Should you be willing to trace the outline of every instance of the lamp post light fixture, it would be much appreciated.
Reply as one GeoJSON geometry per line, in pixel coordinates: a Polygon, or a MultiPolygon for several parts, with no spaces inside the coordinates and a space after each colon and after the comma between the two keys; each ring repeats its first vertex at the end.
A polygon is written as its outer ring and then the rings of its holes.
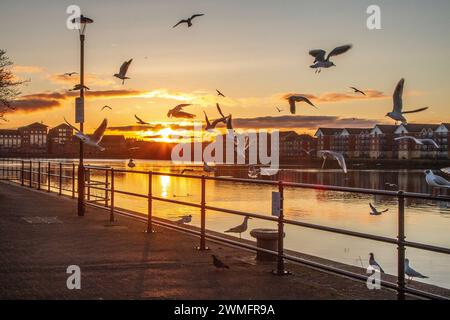
{"type": "MultiPolygon", "coordinates": [[[[80,95],[77,99],[76,112],[76,122],[80,124],[80,131],[83,132],[84,128],[84,47],[85,33],[87,25],[93,23],[93,20],[80,14],[80,17],[72,19],[72,23],[76,23],[78,27],[80,39],[80,95]]],[[[84,165],[84,146],[82,141],[80,139],[79,154],[78,179],[78,216],[84,216],[85,210],[84,198],[85,192],[84,165]]]]}

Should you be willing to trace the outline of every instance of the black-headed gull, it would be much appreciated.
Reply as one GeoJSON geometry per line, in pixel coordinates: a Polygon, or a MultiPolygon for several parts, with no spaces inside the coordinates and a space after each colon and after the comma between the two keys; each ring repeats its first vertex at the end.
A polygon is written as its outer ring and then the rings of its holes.
{"type": "Polygon", "coordinates": [[[251,219],[249,216],[245,216],[244,219],[243,223],[235,227],[229,229],[224,232],[229,233],[239,233],[240,238],[241,238],[241,234],[247,230],[248,226],[248,220],[251,219]]]}
{"type": "Polygon", "coordinates": [[[346,52],[353,47],[351,46],[353,45],[345,45],[334,48],[325,59],[326,51],[322,49],[317,49],[311,50],[310,49],[309,54],[315,58],[314,63],[309,67],[316,69],[316,73],[320,72],[322,67],[323,68],[329,68],[336,65],[329,59],[333,56],[336,56],[342,54],[346,52]]]}
{"type": "Polygon", "coordinates": [[[421,145],[428,144],[432,144],[435,148],[439,149],[440,147],[433,139],[429,138],[424,138],[422,139],[411,136],[399,136],[401,137],[397,137],[393,140],[399,141],[397,140],[408,139],[413,141],[417,144],[421,145]]]}
{"type": "Polygon", "coordinates": [[[429,169],[424,171],[425,175],[425,178],[428,185],[434,188],[441,188],[450,189],[450,181],[449,181],[442,177],[434,174],[432,170],[429,169]]]}
{"type": "Polygon", "coordinates": [[[322,166],[322,168],[324,167],[326,160],[329,157],[331,157],[335,159],[344,172],[345,173],[347,173],[347,168],[344,156],[342,155],[344,154],[335,151],[327,150],[320,150],[316,153],[324,159],[322,166]]]}
{"type": "Polygon", "coordinates": [[[295,114],[296,112],[296,102],[305,102],[311,106],[317,109],[317,108],[307,97],[300,95],[291,95],[286,98],[288,101],[290,106],[290,110],[291,114],[295,114]]]}
{"type": "Polygon", "coordinates": [[[374,255],[373,253],[369,253],[369,265],[373,267],[375,270],[379,270],[381,273],[385,273],[383,269],[381,267],[376,261],[374,257],[374,255]]]}
{"type": "Polygon", "coordinates": [[[393,112],[389,112],[385,115],[396,121],[401,121],[401,122],[406,124],[407,123],[407,119],[402,114],[415,113],[423,111],[424,111],[428,109],[428,107],[425,107],[413,110],[407,111],[403,111],[403,101],[402,99],[404,84],[405,81],[403,77],[398,83],[395,89],[393,96],[393,112]]]}
{"type": "Polygon", "coordinates": [[[119,73],[114,74],[114,76],[122,80],[122,84],[124,84],[125,80],[130,78],[126,76],[128,69],[130,65],[133,60],[134,59],[130,59],[130,60],[123,62],[123,63],[120,68],[119,73]]]}
{"type": "Polygon", "coordinates": [[[94,132],[91,136],[88,136],[72,125],[64,118],[65,121],[67,125],[69,125],[72,129],[76,131],[76,132],[75,136],[81,140],[84,144],[92,146],[97,148],[104,152],[105,148],[99,145],[103,137],[107,127],[107,119],[105,118],[100,125],[94,132]]]}
{"type": "Polygon", "coordinates": [[[180,20],[177,24],[172,27],[174,28],[183,23],[186,23],[188,27],[191,27],[192,25],[192,20],[196,18],[197,17],[203,16],[205,14],[195,14],[193,15],[189,18],[180,20]]]}
{"type": "Polygon", "coordinates": [[[389,211],[389,209],[387,209],[380,211],[374,207],[370,202],[369,205],[371,209],[370,215],[380,215],[385,212],[389,211]]]}

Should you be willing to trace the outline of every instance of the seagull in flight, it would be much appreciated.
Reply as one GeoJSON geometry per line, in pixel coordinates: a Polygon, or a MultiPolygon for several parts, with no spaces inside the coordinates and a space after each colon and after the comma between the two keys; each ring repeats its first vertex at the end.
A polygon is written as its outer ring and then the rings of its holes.
{"type": "Polygon", "coordinates": [[[97,129],[94,131],[93,135],[89,136],[85,134],[78,129],[72,125],[64,118],[65,121],[67,125],[69,125],[72,129],[76,131],[76,132],[75,136],[81,140],[84,144],[95,147],[104,152],[105,148],[99,145],[103,137],[107,127],[107,119],[105,118],[97,129]]]}
{"type": "Polygon", "coordinates": [[[191,105],[192,104],[180,104],[168,111],[167,115],[170,119],[171,117],[178,118],[194,118],[195,116],[196,115],[186,112],[185,112],[182,110],[183,108],[191,105]]]}
{"type": "Polygon", "coordinates": [[[131,79],[128,77],[126,77],[127,72],[130,65],[133,60],[134,59],[130,59],[130,60],[123,62],[123,63],[120,68],[119,73],[114,74],[114,76],[122,80],[122,83],[123,85],[126,79],[131,79]]]}
{"type": "Polygon", "coordinates": [[[389,211],[389,209],[384,209],[386,210],[378,211],[370,202],[369,205],[371,209],[370,215],[380,215],[385,212],[389,211]]]}
{"type": "Polygon", "coordinates": [[[212,256],[213,260],[213,264],[216,268],[221,269],[229,269],[229,266],[222,262],[217,256],[213,255],[212,256]]]}
{"type": "Polygon", "coordinates": [[[286,98],[289,102],[291,115],[296,113],[296,102],[305,102],[311,106],[317,109],[317,108],[307,97],[300,95],[292,95],[286,98]]]}
{"type": "Polygon", "coordinates": [[[222,92],[217,89],[216,90],[218,96],[226,97],[222,92]]]}
{"type": "Polygon", "coordinates": [[[311,149],[309,150],[302,148],[299,149],[309,155],[311,155],[312,152],[316,150],[317,149],[311,149]]]}
{"type": "Polygon", "coordinates": [[[369,253],[369,265],[373,267],[376,270],[380,271],[381,273],[385,273],[384,271],[381,267],[376,261],[374,257],[374,255],[373,253],[369,253]]]}
{"type": "Polygon", "coordinates": [[[248,226],[248,220],[251,219],[249,216],[245,216],[244,219],[243,223],[235,227],[229,229],[224,232],[229,233],[239,233],[239,237],[241,238],[241,234],[247,230],[248,226]]]}
{"type": "Polygon", "coordinates": [[[203,171],[207,172],[208,173],[215,172],[216,170],[216,168],[209,166],[204,160],[203,165],[203,171]]]}
{"type": "Polygon", "coordinates": [[[77,91],[82,89],[82,88],[86,90],[90,90],[90,88],[84,85],[82,87],[81,84],[77,84],[71,89],[68,90],[71,91],[77,91]]]}
{"type": "Polygon", "coordinates": [[[322,169],[324,168],[326,160],[329,157],[331,157],[338,161],[338,163],[344,172],[345,173],[347,173],[347,168],[344,156],[341,153],[329,150],[319,150],[317,153],[318,155],[323,157],[324,160],[322,165],[322,169]]]}
{"type": "Polygon", "coordinates": [[[278,112],[281,113],[283,110],[277,107],[275,107],[278,112]]]}
{"type": "Polygon", "coordinates": [[[137,120],[137,124],[146,125],[150,124],[149,123],[144,121],[136,115],[134,115],[137,120]]]}
{"type": "Polygon", "coordinates": [[[206,123],[204,131],[210,131],[214,130],[217,125],[222,122],[223,123],[228,123],[227,121],[227,117],[224,117],[216,119],[211,123],[209,120],[207,115],[205,111],[203,111],[205,115],[205,121],[206,123]]]}
{"type": "Polygon", "coordinates": [[[408,277],[408,280],[412,280],[414,278],[420,278],[424,279],[429,277],[424,275],[423,275],[412,268],[410,267],[409,263],[409,259],[406,258],[404,262],[405,273],[408,277]]]}
{"type": "Polygon", "coordinates": [[[393,183],[386,182],[385,185],[385,187],[389,190],[398,190],[398,185],[393,183]]]}
{"type": "Polygon", "coordinates": [[[173,28],[174,28],[183,23],[186,23],[188,27],[191,27],[192,25],[192,20],[196,18],[197,17],[204,16],[204,14],[195,14],[193,15],[189,18],[180,20],[178,23],[173,26],[173,28]]]}
{"type": "Polygon", "coordinates": [[[321,68],[329,68],[336,65],[329,59],[333,56],[336,56],[342,54],[346,52],[353,47],[351,46],[353,45],[345,45],[334,48],[326,57],[326,51],[322,49],[318,49],[312,50],[309,51],[309,54],[315,58],[313,65],[310,66],[310,68],[314,68],[316,69],[316,73],[320,73],[321,72],[321,68]]]}
{"type": "Polygon", "coordinates": [[[439,149],[440,147],[433,139],[429,138],[422,139],[416,138],[412,136],[401,136],[396,138],[393,140],[399,141],[397,140],[408,139],[414,141],[416,144],[421,145],[428,144],[432,144],[435,148],[439,149]]]}
{"type": "Polygon", "coordinates": [[[354,89],[354,93],[359,93],[365,96],[366,96],[365,92],[363,92],[363,91],[358,89],[354,87],[350,87],[353,91],[354,89]]]}
{"type": "Polygon", "coordinates": [[[403,101],[402,99],[404,84],[405,81],[403,77],[398,83],[395,89],[393,96],[393,112],[389,112],[385,115],[396,121],[400,121],[405,124],[407,123],[407,119],[402,114],[415,113],[423,111],[424,111],[428,109],[428,107],[425,107],[413,110],[407,111],[402,111],[403,107],[403,101]]]}
{"type": "Polygon", "coordinates": [[[64,73],[63,76],[69,76],[70,77],[75,74],[79,74],[76,72],[67,72],[69,73],[64,73]]]}
{"type": "Polygon", "coordinates": [[[112,108],[110,106],[106,105],[102,107],[101,110],[102,112],[104,109],[108,109],[112,110],[112,108]]]}
{"type": "Polygon", "coordinates": [[[432,170],[428,170],[424,171],[425,175],[425,178],[428,185],[434,188],[441,188],[450,189],[450,181],[449,181],[442,177],[434,174],[432,170]]]}
{"type": "Polygon", "coordinates": [[[445,168],[439,169],[446,174],[450,175],[450,167],[446,167],[448,168],[445,168]]]}

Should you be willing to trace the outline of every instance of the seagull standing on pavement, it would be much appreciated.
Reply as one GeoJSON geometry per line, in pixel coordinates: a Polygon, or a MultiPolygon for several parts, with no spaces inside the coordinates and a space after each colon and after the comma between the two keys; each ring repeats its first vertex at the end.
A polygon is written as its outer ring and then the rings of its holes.
{"type": "Polygon", "coordinates": [[[365,92],[362,92],[364,91],[358,89],[355,87],[350,87],[354,92],[355,93],[359,93],[365,96],[366,96],[365,92]]]}
{"type": "Polygon", "coordinates": [[[186,215],[184,216],[180,216],[181,219],[180,219],[176,222],[180,223],[184,223],[182,224],[189,223],[192,221],[192,215],[186,215]]]}
{"type": "Polygon", "coordinates": [[[370,202],[369,205],[371,209],[370,215],[380,215],[385,212],[389,211],[389,209],[384,209],[386,210],[378,211],[370,202]]]}
{"type": "Polygon", "coordinates": [[[345,173],[347,173],[347,168],[344,156],[341,153],[333,151],[327,150],[321,150],[316,153],[324,159],[322,166],[322,170],[324,168],[325,164],[327,158],[330,157],[334,158],[338,163],[344,172],[345,173]]]}
{"type": "Polygon", "coordinates": [[[416,144],[421,145],[428,144],[432,144],[435,148],[439,149],[440,147],[434,140],[430,138],[426,138],[422,139],[416,138],[412,136],[399,136],[401,137],[397,137],[393,140],[399,141],[398,140],[406,139],[414,141],[416,144]]]}
{"type": "Polygon", "coordinates": [[[369,265],[373,267],[375,270],[379,270],[381,273],[385,273],[383,269],[381,267],[376,261],[374,257],[374,255],[373,253],[369,253],[369,265]]]}
{"type": "Polygon", "coordinates": [[[242,224],[225,231],[227,233],[239,233],[239,237],[241,238],[241,234],[247,230],[248,226],[248,220],[251,219],[249,216],[246,216],[242,224]]]}
{"type": "Polygon", "coordinates": [[[104,119],[100,125],[94,132],[92,136],[88,136],[72,125],[64,118],[65,121],[67,125],[69,125],[72,129],[76,131],[76,132],[75,136],[81,140],[84,144],[95,147],[104,152],[105,148],[99,145],[103,137],[107,127],[107,119],[104,119]]]}
{"type": "Polygon", "coordinates": [[[216,268],[221,269],[229,269],[229,266],[222,262],[217,256],[213,255],[212,256],[213,260],[213,264],[216,268]]]}
{"type": "Polygon", "coordinates": [[[133,60],[134,59],[131,59],[128,61],[123,62],[123,63],[120,68],[119,73],[114,74],[114,76],[122,80],[122,83],[123,85],[126,79],[131,79],[128,77],[126,77],[127,72],[130,65],[133,60]]]}
{"type": "Polygon", "coordinates": [[[351,46],[353,45],[345,45],[334,48],[331,52],[330,52],[326,58],[325,59],[326,51],[321,49],[317,49],[309,51],[309,54],[315,58],[314,62],[315,63],[309,67],[312,68],[316,69],[316,73],[320,73],[321,72],[321,68],[329,68],[336,65],[329,59],[333,56],[336,56],[342,54],[346,52],[353,47],[351,46]]]}
{"type": "Polygon", "coordinates": [[[408,277],[408,280],[412,280],[414,278],[420,278],[424,279],[429,277],[428,276],[423,275],[415,270],[409,266],[409,259],[406,258],[404,262],[405,272],[405,273],[408,277]]]}
{"type": "Polygon", "coordinates": [[[428,109],[428,107],[421,108],[413,110],[407,111],[402,111],[403,107],[403,101],[402,99],[404,84],[405,81],[403,77],[398,83],[395,89],[393,96],[393,111],[386,114],[386,116],[387,116],[396,121],[400,121],[405,124],[407,123],[407,119],[403,116],[403,114],[414,113],[420,112],[428,109]]]}
{"type": "Polygon", "coordinates": [[[317,109],[317,108],[307,97],[300,95],[291,95],[286,98],[289,102],[291,115],[296,113],[296,102],[305,102],[311,106],[317,109]]]}
{"type": "Polygon", "coordinates": [[[434,188],[441,188],[450,189],[450,181],[449,181],[442,177],[434,174],[432,170],[429,169],[429,170],[424,171],[425,175],[426,175],[425,178],[428,185],[434,188]]]}
{"type": "Polygon", "coordinates": [[[195,14],[193,15],[189,18],[180,20],[177,24],[172,27],[174,28],[183,23],[186,23],[188,27],[191,27],[192,25],[192,20],[196,18],[197,17],[203,16],[205,14],[195,14]]]}

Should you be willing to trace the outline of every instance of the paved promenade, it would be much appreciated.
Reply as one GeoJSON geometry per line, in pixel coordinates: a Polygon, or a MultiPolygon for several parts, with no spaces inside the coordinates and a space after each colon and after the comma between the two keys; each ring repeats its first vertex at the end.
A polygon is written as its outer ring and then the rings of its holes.
{"type": "Polygon", "coordinates": [[[163,228],[156,228],[159,232],[149,235],[143,232],[145,226],[140,221],[118,216],[119,225],[114,227],[107,226],[108,215],[106,211],[88,208],[86,216],[81,218],[76,216],[76,201],[42,191],[34,191],[18,186],[0,182],[0,299],[7,299],[395,299],[395,293],[384,289],[369,291],[363,283],[292,264],[287,265],[294,275],[279,277],[271,275],[273,264],[255,264],[254,253],[218,244],[208,243],[211,251],[199,252],[193,248],[198,244],[198,238],[163,228]],[[81,269],[81,290],[68,290],[66,286],[66,268],[70,265],[78,265],[81,269]],[[230,266],[230,270],[216,270],[212,264],[211,253],[217,255],[230,266]]]}

